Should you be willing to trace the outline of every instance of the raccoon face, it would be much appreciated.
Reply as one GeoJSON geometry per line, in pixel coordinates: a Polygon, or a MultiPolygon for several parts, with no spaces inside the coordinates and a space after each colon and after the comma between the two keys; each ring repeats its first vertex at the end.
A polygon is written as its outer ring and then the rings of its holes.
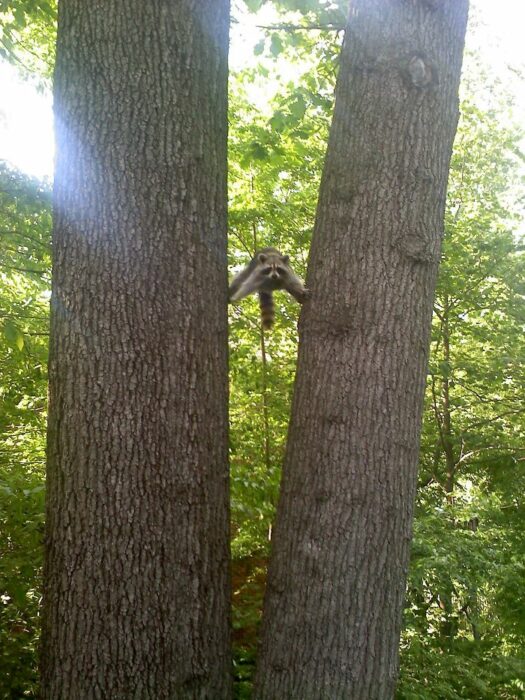
{"type": "Polygon", "coordinates": [[[259,254],[259,262],[261,266],[260,272],[262,276],[274,285],[282,284],[288,275],[287,265],[289,260],[288,256],[271,255],[265,254],[259,254]]]}

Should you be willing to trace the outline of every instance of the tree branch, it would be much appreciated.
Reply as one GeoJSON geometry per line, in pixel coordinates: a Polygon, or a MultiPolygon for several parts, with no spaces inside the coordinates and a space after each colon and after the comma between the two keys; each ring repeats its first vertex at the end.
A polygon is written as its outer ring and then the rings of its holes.
{"type": "Polygon", "coordinates": [[[256,25],[257,28],[269,31],[285,31],[290,32],[308,30],[331,31],[335,31],[337,32],[345,30],[345,24],[317,24],[299,25],[284,23],[283,24],[271,25],[256,25]]]}

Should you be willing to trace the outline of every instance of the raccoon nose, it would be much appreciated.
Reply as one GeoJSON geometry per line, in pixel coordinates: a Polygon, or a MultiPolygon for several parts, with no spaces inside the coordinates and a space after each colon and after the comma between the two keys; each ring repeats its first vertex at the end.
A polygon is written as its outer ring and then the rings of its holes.
{"type": "Polygon", "coordinates": [[[279,273],[275,271],[274,270],[271,274],[271,278],[274,279],[278,279],[279,277],[279,273]]]}

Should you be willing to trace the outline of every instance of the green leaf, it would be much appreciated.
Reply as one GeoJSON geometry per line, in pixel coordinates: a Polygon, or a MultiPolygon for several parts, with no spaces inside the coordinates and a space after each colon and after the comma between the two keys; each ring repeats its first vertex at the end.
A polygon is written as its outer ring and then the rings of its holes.
{"type": "Polygon", "coordinates": [[[267,160],[269,156],[268,149],[261,144],[257,142],[252,142],[250,145],[250,152],[252,157],[257,160],[267,160]]]}
{"type": "Polygon", "coordinates": [[[302,95],[297,95],[296,99],[290,104],[290,112],[298,121],[304,117],[307,107],[306,103],[302,95]]]}
{"type": "Polygon", "coordinates": [[[263,53],[265,45],[265,41],[263,38],[262,40],[255,44],[253,51],[254,55],[260,55],[263,53]]]}
{"type": "Polygon", "coordinates": [[[271,54],[275,57],[281,53],[283,49],[283,42],[278,34],[273,34],[271,38],[270,49],[271,54]]]}
{"type": "Polygon", "coordinates": [[[256,12],[262,7],[264,0],[244,0],[244,2],[246,6],[250,12],[256,12]]]}
{"type": "Polygon", "coordinates": [[[23,7],[16,7],[13,12],[17,28],[22,29],[26,24],[26,16],[23,7]]]}
{"type": "Polygon", "coordinates": [[[3,332],[6,339],[10,345],[15,346],[21,351],[24,346],[24,338],[23,334],[11,320],[7,320],[4,324],[3,332]]]}
{"type": "Polygon", "coordinates": [[[286,124],[286,116],[281,110],[277,110],[274,114],[269,121],[271,127],[274,131],[279,133],[285,130],[286,124]]]}

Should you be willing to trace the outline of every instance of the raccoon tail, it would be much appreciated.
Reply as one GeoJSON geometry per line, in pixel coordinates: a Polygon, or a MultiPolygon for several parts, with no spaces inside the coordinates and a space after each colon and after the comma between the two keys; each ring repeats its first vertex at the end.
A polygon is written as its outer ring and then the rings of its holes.
{"type": "Polygon", "coordinates": [[[273,296],[272,292],[266,292],[260,291],[259,296],[261,315],[261,321],[263,329],[271,329],[274,321],[274,305],[273,296]]]}

